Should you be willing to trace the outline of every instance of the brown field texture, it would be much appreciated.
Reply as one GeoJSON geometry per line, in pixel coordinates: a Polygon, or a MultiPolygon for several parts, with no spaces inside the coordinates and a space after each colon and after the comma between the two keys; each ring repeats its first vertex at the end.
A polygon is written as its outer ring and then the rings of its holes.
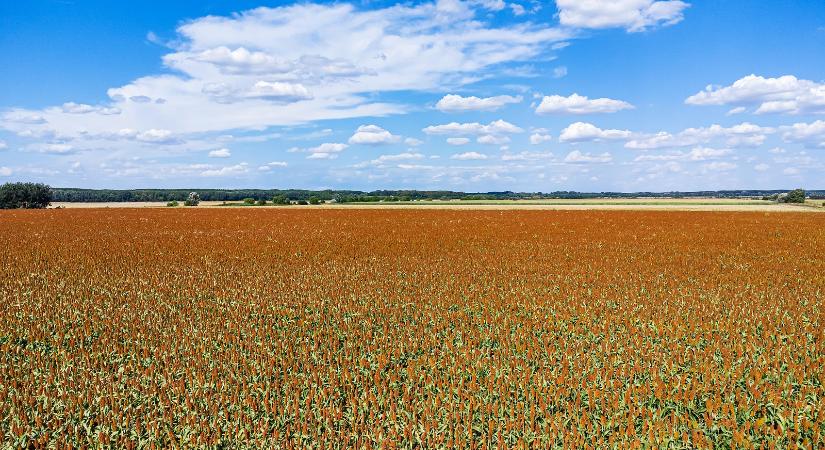
{"type": "Polygon", "coordinates": [[[7,211],[0,213],[0,430],[4,448],[537,448],[823,448],[825,444],[825,215],[800,213],[608,211],[504,211],[232,208],[228,209],[172,209],[7,211]]]}

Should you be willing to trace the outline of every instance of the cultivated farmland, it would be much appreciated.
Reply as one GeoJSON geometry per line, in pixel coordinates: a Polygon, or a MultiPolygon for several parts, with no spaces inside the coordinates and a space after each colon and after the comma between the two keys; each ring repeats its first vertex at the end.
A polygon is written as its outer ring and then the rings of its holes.
{"type": "Polygon", "coordinates": [[[248,448],[820,448],[825,446],[825,215],[811,213],[631,211],[524,211],[211,208],[207,209],[162,209],[10,211],[0,213],[0,434],[5,448],[156,448],[175,447],[248,448]]]}

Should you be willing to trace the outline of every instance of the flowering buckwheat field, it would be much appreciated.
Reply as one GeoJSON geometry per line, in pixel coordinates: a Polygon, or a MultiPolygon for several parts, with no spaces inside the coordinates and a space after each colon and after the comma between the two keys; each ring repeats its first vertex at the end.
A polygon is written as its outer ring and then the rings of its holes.
{"type": "Polygon", "coordinates": [[[468,448],[822,448],[825,444],[825,221],[821,214],[616,211],[306,210],[286,209],[96,210],[7,211],[0,214],[0,432],[4,448],[468,448]]]}

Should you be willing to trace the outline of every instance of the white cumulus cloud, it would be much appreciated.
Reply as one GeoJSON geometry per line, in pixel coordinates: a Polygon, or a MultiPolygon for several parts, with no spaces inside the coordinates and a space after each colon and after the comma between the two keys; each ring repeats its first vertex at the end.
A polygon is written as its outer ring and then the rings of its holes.
{"type": "Polygon", "coordinates": [[[104,115],[111,115],[120,114],[120,109],[111,107],[95,106],[86,104],[71,102],[67,102],[62,105],[62,111],[68,114],[83,114],[96,113],[104,115]]]}
{"type": "Polygon", "coordinates": [[[825,148],[825,121],[820,120],[810,123],[796,123],[792,125],[782,127],[783,132],[782,137],[785,141],[801,143],[809,147],[816,148],[825,148]]]}
{"type": "Polygon", "coordinates": [[[538,145],[552,140],[552,135],[537,132],[530,135],[529,140],[532,145],[538,145]]]}
{"type": "Polygon", "coordinates": [[[729,162],[723,161],[716,161],[703,165],[703,169],[710,171],[723,172],[732,170],[737,168],[737,164],[729,162]]]}
{"type": "Polygon", "coordinates": [[[652,134],[637,134],[625,144],[626,148],[641,150],[691,146],[701,144],[706,144],[716,139],[723,140],[728,147],[755,147],[763,144],[770,134],[775,133],[775,128],[765,127],[745,122],[729,127],[714,124],[708,127],[688,128],[678,133],[660,132],[652,134]]]}
{"type": "Polygon", "coordinates": [[[476,142],[480,144],[489,145],[502,145],[506,144],[510,142],[510,137],[506,136],[486,135],[482,135],[477,138],[476,142]]]}
{"type": "Polygon", "coordinates": [[[505,95],[481,98],[475,96],[465,97],[453,94],[449,94],[440,99],[436,104],[436,108],[443,112],[483,111],[494,111],[508,104],[517,103],[522,102],[522,97],[505,95]]]}
{"type": "Polygon", "coordinates": [[[469,138],[461,137],[451,137],[446,139],[446,142],[451,145],[458,146],[465,145],[471,142],[469,138]]]}
{"type": "Polygon", "coordinates": [[[258,170],[262,172],[266,172],[270,171],[275,168],[280,168],[287,167],[288,163],[280,161],[275,161],[262,165],[258,167],[258,170]]]}
{"type": "Polygon", "coordinates": [[[629,130],[607,129],[601,129],[590,123],[582,122],[576,122],[563,129],[558,139],[563,142],[603,141],[604,140],[621,140],[630,138],[632,134],[629,130]]]}
{"type": "Polygon", "coordinates": [[[623,28],[630,32],[636,32],[643,31],[652,27],[670,25],[680,22],[683,18],[683,12],[690,5],[682,1],[624,0],[557,0],[556,4],[559,12],[559,20],[564,25],[582,28],[623,28]]]}
{"type": "Polygon", "coordinates": [[[363,125],[358,127],[355,133],[350,137],[348,142],[351,144],[378,145],[395,143],[399,141],[400,137],[392,134],[388,131],[376,125],[363,125]]]}
{"type": "Polygon", "coordinates": [[[461,160],[484,160],[488,158],[487,155],[476,152],[463,152],[465,153],[453,154],[450,159],[461,160]]]}
{"type": "Polygon", "coordinates": [[[209,158],[227,158],[231,156],[231,151],[226,148],[222,148],[220,149],[213,150],[208,153],[209,158]]]}
{"type": "Polygon", "coordinates": [[[612,156],[610,153],[606,152],[600,154],[596,154],[584,153],[579,150],[573,150],[566,155],[564,161],[568,163],[606,163],[612,161],[612,156]]]}
{"type": "Polygon", "coordinates": [[[424,133],[432,135],[496,135],[522,133],[523,129],[506,121],[500,119],[485,125],[476,122],[470,123],[463,123],[453,122],[441,125],[429,126],[423,129],[424,133]]]}
{"type": "Polygon", "coordinates": [[[208,169],[201,172],[201,176],[208,177],[215,177],[234,176],[244,174],[249,171],[248,164],[246,163],[240,163],[240,164],[228,166],[218,167],[208,169]]]}
{"type": "Polygon", "coordinates": [[[634,109],[633,105],[624,101],[605,98],[589,99],[588,97],[579,95],[575,93],[567,97],[556,95],[548,96],[544,96],[541,102],[536,109],[535,112],[539,114],[582,114],[605,113],[612,113],[627,109],[634,109]]]}
{"type": "Polygon", "coordinates": [[[306,87],[299,83],[274,82],[258,81],[253,85],[249,91],[249,96],[253,97],[290,102],[312,99],[312,95],[306,87]]]}
{"type": "Polygon", "coordinates": [[[686,98],[685,103],[692,105],[740,105],[730,112],[743,112],[748,107],[755,107],[755,114],[779,113],[784,114],[825,114],[825,84],[803,79],[790,75],[781,76],[776,78],[767,78],[751,74],[736,81],[729,86],[707,86],[705,90],[686,98]]]}
{"type": "Polygon", "coordinates": [[[536,152],[522,151],[522,152],[511,154],[510,153],[502,155],[501,159],[504,161],[527,161],[550,160],[554,158],[553,153],[549,152],[536,152]]]}

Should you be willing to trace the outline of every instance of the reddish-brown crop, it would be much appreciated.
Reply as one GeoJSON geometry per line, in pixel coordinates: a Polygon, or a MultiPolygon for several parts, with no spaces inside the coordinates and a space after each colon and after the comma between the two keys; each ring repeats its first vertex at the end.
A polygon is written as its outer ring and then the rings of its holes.
{"type": "Polygon", "coordinates": [[[304,210],[286,209],[98,210],[3,211],[0,215],[0,431],[5,447],[427,448],[820,448],[825,446],[825,216],[819,214],[607,211],[304,210]]]}

